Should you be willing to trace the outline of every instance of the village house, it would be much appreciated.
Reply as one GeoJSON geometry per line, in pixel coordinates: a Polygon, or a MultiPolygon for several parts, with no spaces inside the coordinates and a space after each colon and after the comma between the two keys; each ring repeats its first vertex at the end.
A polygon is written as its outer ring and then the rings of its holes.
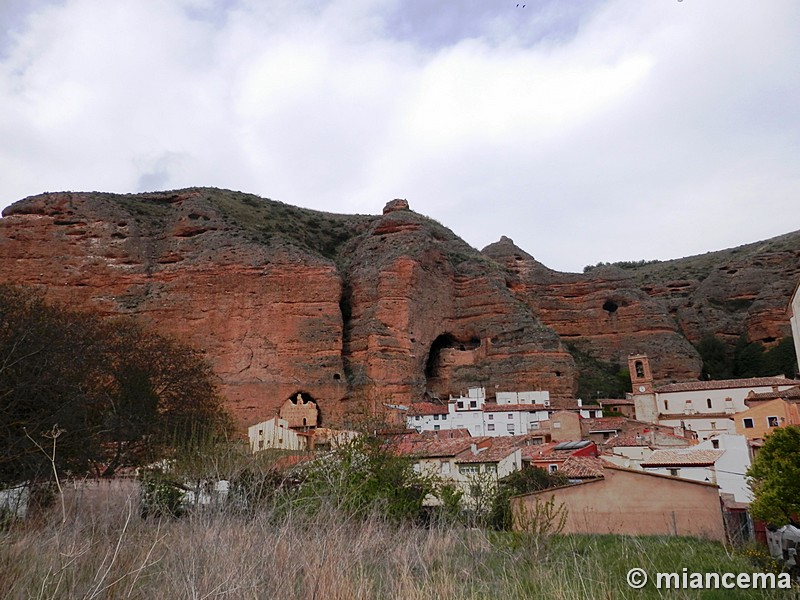
{"type": "Polygon", "coordinates": [[[721,494],[729,494],[738,503],[750,503],[753,497],[746,480],[746,472],[751,463],[750,454],[746,438],[738,435],[722,434],[690,448],[656,450],[640,464],[641,468],[648,472],[717,484],[721,494]]]}
{"type": "Polygon", "coordinates": [[[629,399],[599,399],[598,402],[603,411],[604,415],[608,416],[608,413],[615,413],[621,416],[633,419],[635,416],[635,406],[633,401],[629,399]]]}
{"type": "Polygon", "coordinates": [[[412,403],[408,410],[406,421],[408,427],[418,432],[466,429],[473,437],[488,436],[493,437],[518,435],[533,432],[539,432],[543,441],[549,433],[549,393],[544,391],[532,392],[497,392],[497,402],[491,403],[486,401],[485,388],[469,388],[467,396],[453,397],[446,403],[424,402],[412,403]]]}
{"type": "Polygon", "coordinates": [[[270,449],[307,451],[318,450],[331,450],[349,443],[360,434],[358,432],[320,427],[320,414],[317,404],[309,398],[304,398],[302,393],[297,393],[283,403],[279,411],[279,415],[253,425],[248,428],[251,451],[256,452],[270,449]]]}
{"type": "Polygon", "coordinates": [[[256,452],[268,449],[297,450],[308,450],[310,435],[298,432],[290,428],[287,420],[275,417],[249,427],[248,432],[251,451],[256,452]]]}
{"type": "Polygon", "coordinates": [[[511,499],[514,528],[522,531],[537,512],[537,506],[552,500],[556,506],[564,506],[566,517],[563,533],[635,535],[670,535],[693,536],[724,542],[726,537],[717,485],[629,469],[606,464],[601,478],[596,478],[569,485],[516,496],[511,499]]]}
{"type": "Polygon", "coordinates": [[[617,434],[600,444],[604,459],[622,467],[637,467],[656,450],[661,449],[687,448],[697,444],[696,440],[673,434],[668,428],[636,421],[631,421],[639,426],[617,434]]]}
{"type": "Polygon", "coordinates": [[[792,380],[781,377],[765,377],[742,379],[675,383],[654,387],[648,356],[644,355],[633,355],[628,358],[637,420],[677,427],[696,432],[701,441],[722,433],[736,434],[734,415],[749,410],[744,401],[751,393],[778,392],[800,385],[800,381],[792,380]]]}
{"type": "Polygon", "coordinates": [[[744,402],[748,408],[743,412],[736,414],[734,419],[736,432],[750,440],[764,439],[768,434],[776,428],[791,425],[800,425],[800,387],[796,386],[781,392],[750,393],[744,402]]]}
{"type": "Polygon", "coordinates": [[[569,457],[597,457],[599,453],[596,443],[586,440],[577,440],[573,441],[551,442],[546,444],[522,447],[522,460],[524,465],[543,469],[550,473],[558,472],[569,457]]]}

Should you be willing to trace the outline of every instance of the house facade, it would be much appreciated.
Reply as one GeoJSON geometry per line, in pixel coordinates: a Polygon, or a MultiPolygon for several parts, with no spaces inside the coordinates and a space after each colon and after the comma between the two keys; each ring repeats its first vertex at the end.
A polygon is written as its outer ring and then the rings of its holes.
{"type": "Polygon", "coordinates": [[[738,435],[722,434],[690,448],[656,450],[641,463],[641,468],[648,472],[682,478],[690,480],[718,484],[720,494],[728,494],[738,503],[749,504],[754,499],[747,483],[746,472],[751,463],[749,448],[746,437],[738,435]]]}
{"type": "Polygon", "coordinates": [[[412,404],[409,408],[406,419],[407,427],[418,432],[427,432],[465,429],[474,437],[488,436],[493,437],[521,435],[540,431],[544,437],[549,431],[549,392],[497,392],[498,403],[487,403],[484,388],[470,388],[467,396],[451,397],[447,403],[420,402],[412,404]],[[548,403],[547,405],[534,403],[534,400],[548,403]]]}
{"type": "Polygon", "coordinates": [[[743,412],[736,414],[734,418],[736,433],[745,437],[749,440],[763,439],[776,428],[788,425],[800,425],[800,411],[797,403],[778,398],[763,400],[748,398],[745,402],[749,408],[743,412]]]}
{"type": "Polygon", "coordinates": [[[256,452],[268,449],[299,450],[309,450],[309,437],[298,433],[289,427],[289,421],[276,416],[270,419],[248,427],[248,434],[251,451],[256,452]]]}
{"type": "Polygon", "coordinates": [[[567,513],[563,533],[638,535],[669,535],[692,536],[725,542],[725,530],[717,485],[623,468],[607,464],[603,471],[603,477],[574,484],[513,497],[511,501],[515,529],[524,530],[531,516],[536,514],[538,505],[552,499],[556,505],[563,505],[567,513]]]}

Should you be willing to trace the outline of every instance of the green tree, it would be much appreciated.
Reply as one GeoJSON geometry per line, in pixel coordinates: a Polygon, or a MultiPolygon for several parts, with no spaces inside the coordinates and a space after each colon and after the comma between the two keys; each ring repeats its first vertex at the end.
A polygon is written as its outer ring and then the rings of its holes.
{"type": "Polygon", "coordinates": [[[302,471],[302,481],[296,490],[293,500],[294,507],[314,512],[331,509],[356,517],[379,514],[393,521],[416,520],[422,516],[424,498],[435,491],[437,482],[433,479],[415,471],[410,459],[396,455],[386,449],[379,440],[364,435],[352,442],[314,460],[302,471]]]}
{"type": "Polygon", "coordinates": [[[197,352],[142,328],[129,320],[109,321],[88,313],[80,313],[46,302],[39,292],[12,286],[0,286],[0,484],[49,479],[54,461],[56,472],[81,476],[92,470],[109,476],[122,465],[139,465],[166,455],[177,446],[213,432],[225,433],[229,424],[209,368],[197,352]],[[54,457],[40,450],[51,431],[59,430],[54,457]]]}
{"type": "Polygon", "coordinates": [[[497,488],[497,493],[494,500],[491,513],[491,523],[494,528],[500,530],[510,530],[512,526],[512,515],[510,501],[512,496],[545,489],[567,484],[567,478],[559,473],[549,473],[545,470],[537,467],[531,467],[516,471],[499,480],[497,488]]]}
{"type": "Polygon", "coordinates": [[[733,377],[733,368],[732,359],[725,344],[718,338],[711,334],[706,334],[695,347],[703,360],[703,366],[701,378],[705,380],[714,380],[727,379],[733,377]]]}
{"type": "Polygon", "coordinates": [[[749,507],[753,517],[775,526],[780,526],[790,523],[798,525],[797,519],[800,514],[800,427],[788,426],[774,430],[766,439],[764,444],[747,472],[749,483],[755,498],[749,507]]]}

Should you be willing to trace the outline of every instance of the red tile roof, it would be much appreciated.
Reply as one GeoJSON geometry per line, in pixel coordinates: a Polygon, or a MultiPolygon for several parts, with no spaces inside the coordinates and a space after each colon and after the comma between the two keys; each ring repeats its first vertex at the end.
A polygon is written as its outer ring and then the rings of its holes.
{"type": "Polygon", "coordinates": [[[516,411],[529,412],[546,410],[548,408],[543,405],[523,404],[506,404],[502,405],[494,403],[487,403],[483,405],[483,410],[486,412],[512,412],[516,411]]]}
{"type": "Polygon", "coordinates": [[[712,465],[724,454],[724,450],[707,450],[687,449],[671,450],[658,450],[652,453],[646,460],[641,463],[641,467],[678,466],[708,466],[712,465]]]}
{"type": "Polygon", "coordinates": [[[658,393],[723,389],[742,388],[781,386],[793,386],[800,385],[800,381],[785,378],[775,377],[763,377],[759,378],[731,379],[726,380],[696,381],[669,384],[658,387],[654,390],[658,393]]]}
{"type": "Polygon", "coordinates": [[[745,400],[746,403],[750,401],[762,401],[778,399],[795,400],[800,400],[800,386],[795,386],[782,391],[759,392],[761,393],[751,392],[745,400]]]}
{"type": "Polygon", "coordinates": [[[396,439],[388,441],[388,448],[398,454],[408,456],[423,458],[452,457],[470,448],[473,443],[480,447],[484,447],[489,445],[491,438],[487,437],[444,439],[433,436],[417,434],[417,436],[406,436],[402,439],[396,439]]]}
{"type": "Polygon", "coordinates": [[[477,453],[473,453],[471,449],[467,449],[456,456],[455,462],[460,464],[479,463],[496,463],[506,458],[517,451],[517,449],[504,444],[493,445],[487,448],[479,450],[477,453]]]}
{"type": "Polygon", "coordinates": [[[408,416],[419,416],[448,414],[448,406],[446,405],[436,404],[428,402],[419,402],[415,403],[412,403],[408,411],[408,416]]]}
{"type": "MultiPolygon", "coordinates": [[[[618,434],[602,442],[604,447],[620,447],[624,446],[631,447],[637,447],[635,446],[646,447],[658,444],[658,440],[653,440],[653,436],[650,431],[643,430],[637,431],[630,431],[618,434]]],[[[677,441],[684,442],[687,447],[693,445],[697,442],[691,439],[685,438],[663,430],[654,430],[653,433],[660,437],[665,437],[673,439],[677,441]]]]}
{"type": "Polygon", "coordinates": [[[616,431],[623,430],[627,424],[628,424],[632,421],[623,417],[604,417],[600,418],[581,418],[581,426],[590,432],[615,430],[616,431]]]}
{"type": "Polygon", "coordinates": [[[597,457],[569,456],[559,468],[558,472],[569,478],[576,479],[596,478],[603,477],[604,461],[597,457]]]}

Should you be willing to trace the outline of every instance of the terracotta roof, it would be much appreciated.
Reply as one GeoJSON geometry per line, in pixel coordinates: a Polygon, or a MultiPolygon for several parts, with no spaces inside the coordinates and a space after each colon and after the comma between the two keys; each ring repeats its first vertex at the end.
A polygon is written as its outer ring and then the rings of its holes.
{"type": "Polygon", "coordinates": [[[601,406],[608,405],[608,406],[625,405],[633,406],[636,403],[632,400],[622,399],[600,399],[599,402],[601,406]]]}
{"type": "Polygon", "coordinates": [[[622,430],[631,421],[623,417],[604,417],[600,418],[581,418],[581,425],[586,428],[589,432],[614,430],[617,431],[622,430]]]}
{"type": "Polygon", "coordinates": [[[400,440],[396,439],[389,442],[388,447],[397,454],[425,458],[430,458],[455,456],[464,451],[469,450],[472,444],[482,447],[488,446],[492,438],[486,437],[443,439],[437,437],[420,435],[414,436],[409,435],[400,440]]]}
{"type": "Polygon", "coordinates": [[[503,459],[516,452],[517,449],[504,444],[494,445],[475,453],[472,452],[471,448],[467,449],[456,456],[455,462],[460,464],[471,463],[481,463],[498,462],[503,459]]]}
{"type": "Polygon", "coordinates": [[[795,386],[782,391],[759,392],[761,393],[751,392],[745,400],[745,403],[751,401],[762,401],[778,399],[795,400],[800,400],[800,384],[799,386],[795,386]]]}
{"type": "Polygon", "coordinates": [[[603,477],[603,471],[605,463],[601,458],[594,457],[569,456],[559,468],[558,472],[569,478],[579,479],[603,477]]]}
{"type": "Polygon", "coordinates": [[[657,450],[641,463],[641,467],[676,466],[708,466],[712,465],[724,454],[724,450],[711,450],[683,449],[677,450],[672,449],[668,450],[657,450]]]}
{"type": "Polygon", "coordinates": [[[523,411],[528,412],[545,410],[548,408],[543,405],[533,404],[510,404],[502,405],[494,403],[485,403],[482,409],[486,412],[504,412],[523,411]]]}
{"type": "Polygon", "coordinates": [[[522,455],[524,460],[535,462],[562,461],[580,451],[584,450],[590,446],[597,447],[592,441],[579,448],[563,449],[556,449],[556,446],[565,444],[565,442],[550,442],[545,444],[526,446],[522,448],[522,455]]]}
{"type": "Polygon", "coordinates": [[[793,386],[800,385],[800,381],[785,378],[775,377],[762,377],[758,378],[732,379],[724,380],[696,381],[668,384],[654,388],[657,393],[710,390],[721,389],[764,387],[779,386],[793,386]]]}
{"type": "Polygon", "coordinates": [[[684,442],[687,446],[694,445],[695,441],[669,432],[658,429],[650,430],[644,429],[636,431],[633,430],[616,435],[603,442],[603,446],[608,447],[620,447],[624,446],[631,447],[646,447],[658,445],[658,439],[653,440],[653,433],[659,437],[667,437],[684,442]]]}
{"type": "Polygon", "coordinates": [[[408,411],[408,416],[415,416],[448,414],[448,406],[446,405],[436,404],[428,402],[418,402],[416,403],[412,403],[408,411]]]}

